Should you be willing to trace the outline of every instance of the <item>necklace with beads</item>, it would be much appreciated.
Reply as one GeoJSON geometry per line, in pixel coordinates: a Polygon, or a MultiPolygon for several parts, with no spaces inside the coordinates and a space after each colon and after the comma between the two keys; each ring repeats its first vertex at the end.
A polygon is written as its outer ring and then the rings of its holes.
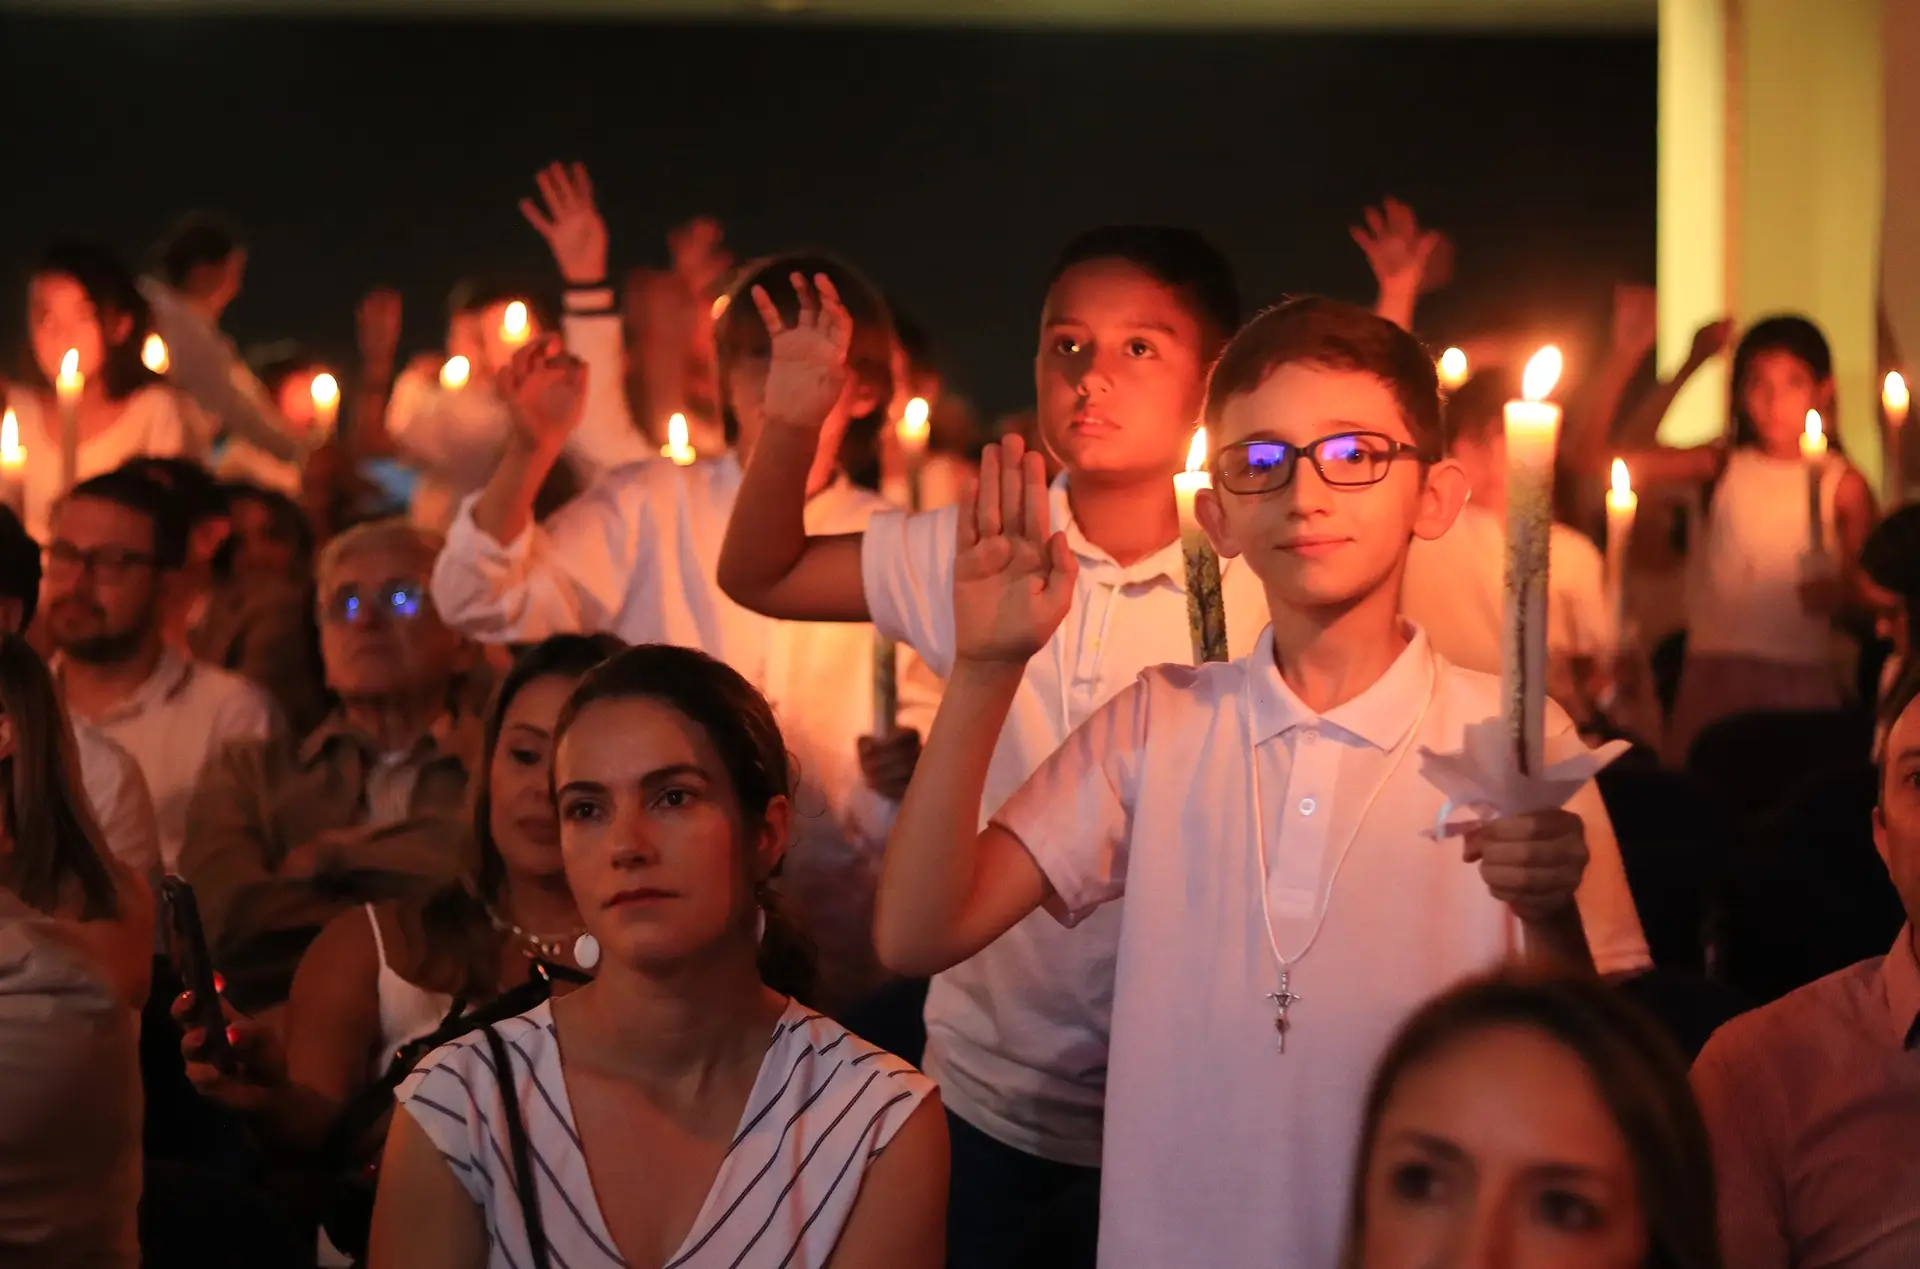
{"type": "Polygon", "coordinates": [[[497,932],[507,935],[521,946],[523,953],[531,959],[538,958],[554,961],[562,960],[566,949],[584,933],[584,926],[564,934],[551,936],[539,935],[528,931],[507,919],[489,905],[486,911],[492,925],[497,932]]]}

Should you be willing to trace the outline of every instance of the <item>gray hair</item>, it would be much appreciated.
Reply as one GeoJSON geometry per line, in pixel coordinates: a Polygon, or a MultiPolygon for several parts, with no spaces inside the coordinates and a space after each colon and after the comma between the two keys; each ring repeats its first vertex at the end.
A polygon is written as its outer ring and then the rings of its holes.
{"type": "Polygon", "coordinates": [[[323,597],[330,588],[333,574],[348,557],[374,550],[386,550],[418,562],[423,579],[431,570],[446,541],[443,536],[398,517],[372,521],[351,527],[331,539],[320,553],[315,570],[316,587],[323,597]]]}

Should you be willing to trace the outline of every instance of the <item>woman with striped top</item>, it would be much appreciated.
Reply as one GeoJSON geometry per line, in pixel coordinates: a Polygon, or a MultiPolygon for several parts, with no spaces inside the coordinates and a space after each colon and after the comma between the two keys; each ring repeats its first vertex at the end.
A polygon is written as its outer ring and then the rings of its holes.
{"type": "Polygon", "coordinates": [[[779,728],[766,701],[736,672],[696,651],[650,644],[625,652],[588,676],[565,706],[555,731],[555,782],[565,869],[587,930],[579,959],[599,964],[593,985],[433,1053],[400,1090],[401,1108],[389,1136],[371,1242],[369,1269],[777,1269],[935,1269],[943,1260],[947,1159],[944,1119],[930,1081],[769,985],[757,960],[769,930],[770,885],[789,839],[791,772],[779,728]]]}

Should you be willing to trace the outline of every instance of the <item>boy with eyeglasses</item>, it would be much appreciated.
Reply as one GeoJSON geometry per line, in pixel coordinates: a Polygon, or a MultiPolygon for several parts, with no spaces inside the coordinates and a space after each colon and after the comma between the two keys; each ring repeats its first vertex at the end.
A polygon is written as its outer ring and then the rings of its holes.
{"type": "MultiPolygon", "coordinates": [[[[1231,663],[1151,668],[1082,725],[976,834],[972,825],[997,740],[1032,662],[1072,607],[1079,562],[1052,522],[1039,461],[1012,442],[985,456],[978,498],[962,517],[952,573],[953,662],[943,703],[887,850],[875,934],[883,959],[902,973],[935,972],[973,956],[1037,913],[1071,927],[1125,895],[1114,984],[1099,1259],[1103,1266],[1334,1265],[1367,1076],[1395,1027],[1418,1003],[1462,977],[1515,956],[1578,972],[1629,973],[1648,960],[1607,816],[1591,784],[1560,810],[1483,821],[1460,842],[1434,839],[1448,797],[1423,774],[1424,753],[1459,751],[1466,728],[1501,715],[1498,680],[1449,665],[1397,611],[1409,542],[1444,534],[1467,493],[1460,469],[1441,455],[1437,381],[1425,351],[1391,323],[1343,303],[1307,298],[1265,313],[1234,338],[1212,372],[1205,405],[1215,489],[1199,496],[1201,522],[1221,555],[1257,576],[1272,614],[1272,627],[1231,663]]],[[[1549,722],[1551,759],[1580,744],[1557,709],[1549,722]]]]}

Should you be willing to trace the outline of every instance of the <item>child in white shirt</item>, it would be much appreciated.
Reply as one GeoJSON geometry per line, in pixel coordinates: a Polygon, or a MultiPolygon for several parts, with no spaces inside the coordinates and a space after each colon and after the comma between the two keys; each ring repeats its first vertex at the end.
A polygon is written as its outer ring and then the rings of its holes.
{"type": "MultiPolygon", "coordinates": [[[[1237,336],[1212,372],[1206,407],[1216,490],[1200,495],[1201,520],[1223,558],[1240,559],[1261,579],[1273,617],[1272,629],[1234,662],[1152,669],[1090,718],[976,836],[972,826],[996,743],[1030,664],[1073,605],[1077,562],[1063,534],[1053,533],[1040,461],[1012,441],[985,457],[978,498],[962,518],[953,590],[955,660],[942,708],[888,846],[875,931],[882,958],[902,973],[933,972],[973,956],[1039,909],[1070,925],[1122,896],[1102,1187],[1101,1263],[1106,1266],[1334,1265],[1367,1074],[1394,1028],[1417,1003],[1460,978],[1516,955],[1588,972],[1631,973],[1648,961],[1606,814],[1590,785],[1565,810],[1494,820],[1468,832],[1465,847],[1432,837],[1448,799],[1422,775],[1422,750],[1459,750],[1464,728],[1500,715],[1498,680],[1449,665],[1397,612],[1409,541],[1444,533],[1467,492],[1459,467],[1440,457],[1437,381],[1425,351],[1392,324],[1345,304],[1304,299],[1267,313],[1237,336]]],[[[1564,714],[1553,712],[1554,750],[1578,743],[1564,714]]]]}

